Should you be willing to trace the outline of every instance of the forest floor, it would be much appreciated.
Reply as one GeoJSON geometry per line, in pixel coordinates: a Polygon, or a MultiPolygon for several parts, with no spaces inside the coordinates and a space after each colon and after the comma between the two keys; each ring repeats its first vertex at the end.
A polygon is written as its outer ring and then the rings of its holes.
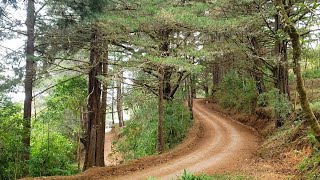
{"type": "MultiPolygon", "coordinates": [[[[181,175],[184,170],[196,174],[205,173],[209,175],[218,174],[227,174],[237,176],[243,176],[255,179],[287,179],[291,175],[283,170],[284,164],[278,164],[272,161],[262,160],[256,155],[261,142],[259,135],[254,129],[230,118],[215,110],[214,104],[205,102],[204,100],[196,99],[194,105],[194,109],[195,123],[188,136],[184,142],[173,149],[163,154],[145,157],[122,164],[114,166],[96,168],[92,168],[84,172],[74,176],[62,177],[51,177],[51,179],[127,179],[146,179],[149,177],[154,177],[160,179],[174,179],[181,175]]],[[[107,134],[107,141],[106,149],[110,150],[113,133],[107,134]]],[[[289,163],[286,167],[291,167],[289,163]]],[[[50,180],[50,177],[45,178],[50,180]]]]}

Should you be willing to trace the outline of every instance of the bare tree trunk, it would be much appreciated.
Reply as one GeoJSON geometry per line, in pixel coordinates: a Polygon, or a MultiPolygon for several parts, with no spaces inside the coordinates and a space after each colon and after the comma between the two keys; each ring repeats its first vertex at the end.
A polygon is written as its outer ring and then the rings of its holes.
{"type": "MultiPolygon", "coordinates": [[[[27,31],[27,36],[26,59],[26,72],[24,84],[25,95],[24,106],[23,119],[24,119],[23,123],[23,127],[24,133],[22,139],[22,141],[24,145],[25,150],[22,157],[24,161],[28,161],[30,156],[30,145],[31,123],[32,101],[33,79],[35,73],[34,64],[35,64],[34,59],[34,54],[35,50],[34,49],[35,27],[35,11],[34,0],[28,0],[27,5],[27,17],[26,21],[27,31]]],[[[28,175],[28,168],[25,169],[24,175],[28,175]]]]}
{"type": "MultiPolygon", "coordinates": [[[[99,119],[100,117],[98,132],[97,136],[98,141],[100,141],[97,145],[97,158],[99,161],[103,160],[103,165],[101,163],[101,167],[102,166],[106,165],[104,163],[104,154],[105,134],[105,129],[106,123],[105,125],[106,119],[107,99],[107,81],[104,81],[103,85],[102,83],[102,86],[101,103],[99,111],[100,113],[99,119]]],[[[106,79],[107,79],[108,69],[108,46],[107,44],[103,44],[101,48],[104,48],[99,52],[103,52],[102,53],[100,58],[102,59],[102,76],[106,79]]]]}
{"type": "Polygon", "coordinates": [[[189,110],[193,118],[193,110],[192,112],[193,108],[193,91],[192,93],[193,89],[192,91],[193,87],[193,83],[192,76],[191,73],[189,77],[188,80],[189,78],[188,87],[188,104],[189,110]]]}
{"type": "Polygon", "coordinates": [[[219,85],[220,81],[221,83],[222,78],[222,74],[223,74],[221,66],[217,63],[213,63],[212,68],[213,79],[211,80],[213,80],[213,84],[212,95],[214,95],[214,93],[219,85]]]}
{"type": "Polygon", "coordinates": [[[279,59],[280,59],[273,73],[275,78],[275,85],[278,90],[279,88],[280,94],[284,94],[287,95],[288,99],[290,99],[290,94],[288,76],[288,59],[287,48],[287,44],[283,42],[277,41],[275,45],[275,51],[276,55],[280,57],[279,59]]]}
{"type": "Polygon", "coordinates": [[[159,70],[160,77],[159,81],[159,85],[158,94],[159,92],[158,99],[158,139],[157,137],[158,143],[158,152],[160,153],[164,152],[164,136],[163,132],[164,116],[164,91],[163,93],[164,85],[164,72],[163,67],[160,67],[159,70]]]}
{"type": "Polygon", "coordinates": [[[93,24],[92,30],[90,58],[91,69],[89,73],[88,102],[87,101],[88,117],[88,121],[87,140],[85,161],[84,166],[84,170],[94,166],[104,166],[104,137],[105,123],[101,117],[101,82],[96,78],[102,74],[102,62],[104,62],[106,57],[105,46],[102,35],[97,24],[93,24]]]}
{"type": "Polygon", "coordinates": [[[114,121],[114,88],[112,88],[111,104],[111,114],[112,124],[113,126],[115,122],[114,121]]]}
{"type": "Polygon", "coordinates": [[[77,163],[78,171],[82,170],[81,169],[81,132],[82,128],[83,116],[83,111],[82,107],[80,107],[79,114],[79,128],[77,138],[77,163]]]}
{"type": "MultiPolygon", "coordinates": [[[[253,70],[254,70],[253,74],[254,80],[255,78],[256,87],[258,94],[262,94],[262,93],[266,92],[264,81],[263,74],[261,71],[262,67],[262,62],[258,58],[254,58],[253,61],[254,65],[253,70]]],[[[261,56],[262,53],[260,52],[262,51],[258,41],[256,37],[252,37],[251,40],[251,42],[254,48],[254,55],[259,56],[261,56]]]]}
{"type": "Polygon", "coordinates": [[[301,105],[303,111],[305,116],[305,124],[310,127],[315,134],[315,136],[318,142],[320,142],[320,127],[319,123],[310,107],[309,101],[307,97],[306,91],[304,86],[303,81],[301,70],[301,64],[300,66],[301,56],[302,50],[300,40],[300,36],[294,24],[290,20],[287,14],[283,4],[282,0],[274,0],[275,6],[279,7],[278,8],[278,12],[282,15],[283,20],[286,24],[286,27],[283,29],[289,34],[292,44],[293,52],[294,72],[296,76],[296,80],[297,90],[298,91],[301,105]]]}
{"type": "MultiPolygon", "coordinates": [[[[276,68],[275,67],[273,74],[276,79],[275,83],[277,89],[278,88],[281,94],[286,94],[290,100],[290,95],[288,79],[288,59],[287,44],[283,40],[279,40],[277,39],[275,43],[274,52],[275,50],[275,55],[279,57],[279,61],[276,62],[278,62],[276,68]]],[[[281,21],[279,15],[275,15],[275,31],[277,31],[284,28],[281,21]]]]}
{"type": "Polygon", "coordinates": [[[123,76],[122,72],[120,72],[119,79],[117,82],[117,110],[118,114],[119,126],[122,127],[124,126],[123,114],[122,97],[123,96],[122,93],[122,80],[123,76]]]}
{"type": "Polygon", "coordinates": [[[191,89],[191,96],[192,98],[196,98],[197,97],[196,86],[195,88],[196,75],[192,75],[192,73],[190,77],[191,77],[191,83],[190,81],[191,89]]]}
{"type": "Polygon", "coordinates": [[[206,84],[203,86],[205,94],[205,98],[208,98],[209,96],[209,88],[206,81],[206,84]]]}

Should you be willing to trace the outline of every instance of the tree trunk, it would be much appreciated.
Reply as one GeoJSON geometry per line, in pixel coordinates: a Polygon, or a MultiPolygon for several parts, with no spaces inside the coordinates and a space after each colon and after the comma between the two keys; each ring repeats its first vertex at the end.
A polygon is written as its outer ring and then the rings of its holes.
{"type": "MultiPolygon", "coordinates": [[[[273,73],[275,80],[275,85],[278,90],[279,88],[280,94],[285,94],[290,100],[290,95],[288,77],[288,60],[287,43],[282,40],[277,39],[275,43],[275,48],[274,50],[275,54],[279,59],[277,62],[276,68],[275,68],[273,73]]],[[[278,31],[279,29],[283,29],[283,26],[280,20],[280,19],[279,15],[276,15],[275,18],[275,31],[278,31]]]]}
{"type": "Polygon", "coordinates": [[[122,72],[120,72],[119,79],[117,82],[117,110],[118,114],[119,126],[122,127],[124,126],[123,113],[122,100],[123,102],[122,97],[122,79],[123,77],[122,72]]]}
{"type": "Polygon", "coordinates": [[[163,90],[164,95],[164,99],[168,100],[172,100],[171,94],[172,90],[172,87],[170,82],[171,80],[172,72],[172,68],[170,67],[164,67],[163,70],[163,74],[164,72],[163,76],[164,86],[163,90]]]}
{"type": "MultiPolygon", "coordinates": [[[[254,65],[253,70],[253,76],[255,80],[256,86],[256,87],[258,94],[262,94],[262,93],[266,92],[264,81],[263,74],[261,71],[262,67],[262,62],[258,58],[254,58],[253,61],[254,65]]],[[[254,55],[259,56],[257,57],[261,56],[262,53],[260,52],[262,51],[258,41],[256,37],[252,37],[251,40],[251,42],[254,48],[254,55]]]]}
{"type": "Polygon", "coordinates": [[[192,112],[193,108],[193,91],[192,93],[193,89],[193,84],[192,75],[191,73],[189,77],[188,80],[189,78],[188,89],[188,104],[189,110],[193,118],[193,110],[192,112]]]}
{"type": "Polygon", "coordinates": [[[160,67],[159,70],[160,77],[159,82],[159,87],[158,92],[159,90],[158,101],[158,139],[157,137],[158,143],[158,152],[160,153],[164,152],[164,134],[163,130],[164,118],[164,91],[163,93],[164,85],[164,72],[163,67],[160,67]]]}
{"type": "MultiPolygon", "coordinates": [[[[97,159],[100,161],[102,158],[104,163],[104,154],[105,134],[106,119],[107,99],[107,82],[108,66],[108,45],[106,44],[102,44],[102,48],[100,52],[102,53],[100,56],[102,63],[102,73],[101,73],[105,80],[102,85],[101,103],[99,111],[100,113],[99,117],[100,119],[98,131],[97,138],[98,140],[97,149],[97,159]]],[[[106,164],[102,163],[104,164],[100,166],[104,166],[106,164]]]]}
{"type": "Polygon", "coordinates": [[[305,115],[306,123],[309,127],[311,127],[313,131],[318,142],[320,142],[320,127],[319,123],[314,114],[310,106],[309,102],[303,82],[303,78],[302,77],[300,61],[301,61],[301,51],[300,36],[297,31],[295,27],[292,25],[290,29],[292,30],[288,30],[292,43],[293,51],[294,71],[294,72],[296,76],[296,84],[299,95],[301,106],[305,115]]]}
{"type": "Polygon", "coordinates": [[[114,88],[112,88],[111,101],[111,114],[112,124],[113,126],[115,122],[114,121],[114,88]]]}
{"type": "MultiPolygon", "coordinates": [[[[32,101],[33,80],[35,72],[34,65],[35,64],[34,59],[34,54],[35,50],[34,49],[35,27],[35,11],[34,0],[28,0],[27,5],[27,17],[26,21],[27,31],[27,35],[26,58],[26,71],[24,84],[25,96],[24,105],[23,120],[23,129],[24,135],[23,133],[22,141],[24,145],[25,150],[22,156],[23,160],[24,161],[28,161],[30,156],[30,146],[31,124],[32,101]]],[[[24,173],[26,176],[28,173],[28,168],[24,168],[26,169],[24,173]]]]}
{"type": "Polygon", "coordinates": [[[276,42],[276,46],[275,44],[276,49],[275,51],[278,57],[279,56],[280,56],[280,60],[279,60],[275,69],[274,70],[273,74],[275,78],[275,85],[278,90],[279,88],[280,94],[284,94],[290,99],[289,83],[288,78],[288,60],[287,47],[286,43],[282,42],[276,42]]]}
{"type": "Polygon", "coordinates": [[[191,83],[190,81],[191,89],[191,95],[192,99],[197,97],[196,86],[195,88],[196,75],[192,74],[191,74],[190,78],[191,76],[191,83]]]}
{"type": "Polygon", "coordinates": [[[90,59],[91,69],[89,73],[88,102],[87,101],[88,117],[88,121],[87,140],[85,161],[84,166],[84,170],[94,166],[104,166],[104,139],[105,125],[104,118],[101,117],[101,84],[97,77],[102,75],[102,65],[105,60],[106,56],[105,50],[105,46],[102,35],[99,31],[97,24],[93,24],[92,31],[91,44],[90,59]]]}
{"type": "Polygon", "coordinates": [[[209,88],[207,84],[206,84],[203,86],[205,94],[205,98],[208,98],[209,96],[209,88]]]}
{"type": "Polygon", "coordinates": [[[221,64],[215,63],[214,62],[212,68],[213,80],[213,84],[212,95],[214,95],[214,93],[217,89],[222,79],[222,69],[220,65],[221,64]]]}
{"type": "Polygon", "coordinates": [[[205,94],[205,98],[208,98],[209,96],[209,87],[208,83],[209,81],[208,76],[209,74],[208,69],[207,67],[204,71],[204,78],[203,76],[204,80],[204,81],[202,85],[203,85],[203,89],[205,94]]]}
{"type": "Polygon", "coordinates": [[[285,28],[283,29],[289,34],[292,44],[293,52],[294,72],[296,76],[296,80],[297,90],[298,91],[301,105],[303,111],[305,116],[305,124],[311,128],[314,133],[316,138],[319,143],[320,141],[320,127],[319,123],[310,107],[309,101],[307,97],[306,91],[304,86],[303,81],[301,70],[301,65],[300,65],[302,49],[300,41],[300,36],[295,26],[290,20],[286,12],[282,1],[280,0],[274,0],[275,6],[279,7],[278,8],[279,13],[281,13],[283,20],[286,24],[285,28]]]}

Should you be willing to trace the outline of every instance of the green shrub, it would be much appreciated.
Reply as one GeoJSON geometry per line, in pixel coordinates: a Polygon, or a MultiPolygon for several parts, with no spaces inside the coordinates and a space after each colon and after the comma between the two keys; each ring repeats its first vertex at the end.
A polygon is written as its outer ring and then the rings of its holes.
{"type": "Polygon", "coordinates": [[[5,96],[0,94],[0,179],[16,179],[22,177],[22,171],[27,169],[26,163],[21,160],[21,157],[25,149],[24,148],[22,142],[22,122],[21,105],[11,102],[10,99],[5,96]]]}
{"type": "MultiPolygon", "coordinates": [[[[116,142],[116,149],[123,155],[126,160],[133,159],[157,153],[157,125],[158,119],[157,102],[153,99],[141,104],[135,111],[130,121],[127,122],[126,126],[120,134],[121,138],[116,142]]],[[[192,122],[190,113],[181,101],[174,101],[170,102],[165,102],[165,112],[164,133],[166,149],[172,148],[184,139],[192,122]]]]}
{"type": "Polygon", "coordinates": [[[292,109],[290,101],[288,99],[287,95],[281,94],[280,94],[278,89],[274,88],[273,89],[266,93],[259,95],[257,104],[261,106],[266,106],[271,108],[273,113],[273,115],[275,118],[277,114],[281,120],[284,121],[292,111],[292,109]]]}
{"type": "Polygon", "coordinates": [[[309,69],[303,72],[303,76],[304,78],[311,79],[320,78],[320,71],[319,70],[309,69]]]}
{"type": "Polygon", "coordinates": [[[239,74],[234,71],[230,71],[230,72],[226,74],[223,80],[220,85],[215,97],[219,104],[226,108],[228,107],[237,109],[238,110],[244,112],[251,113],[255,107],[255,104],[257,96],[255,85],[254,81],[248,78],[240,77],[239,74]]]}
{"type": "Polygon", "coordinates": [[[69,175],[73,174],[77,172],[77,168],[72,165],[74,161],[74,157],[75,147],[74,143],[70,142],[67,138],[57,132],[48,130],[50,132],[45,131],[44,135],[40,128],[38,128],[32,132],[32,138],[33,140],[31,144],[30,170],[30,174],[33,176],[40,176],[63,175],[69,175]]]}

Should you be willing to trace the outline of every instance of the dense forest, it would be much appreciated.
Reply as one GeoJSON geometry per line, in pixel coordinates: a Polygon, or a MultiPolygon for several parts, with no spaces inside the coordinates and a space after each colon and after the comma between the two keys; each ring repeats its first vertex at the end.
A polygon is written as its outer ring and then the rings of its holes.
{"type": "Polygon", "coordinates": [[[1,0],[0,7],[0,179],[14,179],[45,176],[66,176],[61,179],[81,177],[86,180],[90,177],[116,179],[121,176],[140,179],[169,178],[175,168],[173,160],[185,159],[186,163],[179,166],[183,172],[171,177],[182,179],[276,179],[319,179],[320,174],[320,1],[316,0],[81,0],[27,0],[23,1],[1,0]],[[245,153],[235,154],[236,150],[224,146],[229,143],[238,144],[245,153]],[[203,159],[197,163],[187,163],[190,152],[203,159]],[[230,165],[216,165],[225,171],[216,171],[211,163],[220,161],[219,157],[230,165]],[[227,156],[240,158],[233,168],[227,156]],[[222,150],[210,150],[211,146],[222,150]],[[218,155],[208,154],[217,151],[218,155]]]}

